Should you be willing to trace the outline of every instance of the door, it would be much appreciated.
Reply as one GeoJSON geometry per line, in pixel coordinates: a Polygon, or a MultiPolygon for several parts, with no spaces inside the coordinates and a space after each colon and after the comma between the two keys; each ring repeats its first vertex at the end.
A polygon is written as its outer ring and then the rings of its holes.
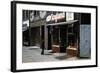
{"type": "Polygon", "coordinates": [[[67,42],[67,25],[63,25],[61,26],[60,27],[60,34],[59,38],[60,36],[60,42],[59,40],[60,44],[60,52],[65,53],[66,52],[67,42]]]}

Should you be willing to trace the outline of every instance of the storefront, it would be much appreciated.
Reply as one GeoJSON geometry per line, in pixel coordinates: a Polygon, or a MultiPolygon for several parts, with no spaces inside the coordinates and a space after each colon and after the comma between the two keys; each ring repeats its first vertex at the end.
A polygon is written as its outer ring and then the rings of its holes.
{"type": "MultiPolygon", "coordinates": [[[[83,13],[66,12],[49,11],[35,11],[29,10],[31,11],[27,10],[30,11],[26,13],[28,13],[27,15],[29,16],[27,16],[29,20],[29,25],[27,29],[28,30],[23,31],[23,45],[26,46],[24,45],[30,46],[34,46],[44,50],[46,49],[47,50],[53,50],[50,52],[55,53],[67,53],[65,54],[75,56],[82,57],[86,57],[83,54],[85,54],[81,51],[84,51],[84,47],[82,45],[86,42],[82,42],[82,38],[86,31],[87,32],[89,31],[87,29],[83,34],[84,29],[80,29],[86,26],[82,26],[84,21],[83,17],[81,17],[86,15],[83,13]],[[25,44],[26,41],[29,44],[25,44]]],[[[87,57],[90,57],[90,49],[88,47],[90,46],[87,46],[88,50],[88,55],[87,57]]],[[[90,15],[91,14],[87,14],[89,17],[86,19],[90,19],[90,15]]],[[[88,20],[89,22],[87,25],[89,25],[90,28],[90,22],[90,21],[88,20]]],[[[90,40],[88,39],[89,43],[87,44],[90,44],[90,40]]],[[[87,34],[88,38],[89,36],[90,37],[89,35],[88,37],[88,33],[87,34]]],[[[90,29],[89,30],[90,32],[90,29]]]]}

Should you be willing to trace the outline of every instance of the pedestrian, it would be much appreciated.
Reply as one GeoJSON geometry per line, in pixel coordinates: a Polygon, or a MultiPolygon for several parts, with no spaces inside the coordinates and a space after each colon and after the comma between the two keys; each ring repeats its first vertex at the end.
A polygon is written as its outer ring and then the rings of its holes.
{"type": "Polygon", "coordinates": [[[45,49],[44,44],[44,40],[42,40],[41,49],[42,47],[41,55],[44,55],[44,47],[45,49]]]}

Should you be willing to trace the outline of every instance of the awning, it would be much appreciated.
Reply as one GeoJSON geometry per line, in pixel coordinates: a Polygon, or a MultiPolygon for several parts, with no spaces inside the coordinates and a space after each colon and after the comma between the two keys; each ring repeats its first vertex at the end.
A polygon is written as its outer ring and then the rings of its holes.
{"type": "Polygon", "coordinates": [[[56,23],[48,24],[46,25],[48,26],[51,25],[49,26],[60,25],[71,24],[72,24],[78,21],[79,20],[69,20],[69,21],[56,23]]]}

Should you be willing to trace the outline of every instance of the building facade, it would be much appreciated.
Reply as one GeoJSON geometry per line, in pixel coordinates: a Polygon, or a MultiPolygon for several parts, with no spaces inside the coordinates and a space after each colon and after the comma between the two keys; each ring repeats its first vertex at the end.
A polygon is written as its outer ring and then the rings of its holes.
{"type": "Polygon", "coordinates": [[[90,33],[91,27],[91,15],[87,13],[82,13],[66,12],[50,11],[43,11],[27,10],[23,10],[23,32],[23,46],[35,46],[41,49],[45,50],[52,50],[52,53],[63,53],[68,52],[66,53],[73,56],[82,57],[91,57],[91,46],[90,48],[91,42],[91,37],[90,39],[91,31],[90,33]]]}

